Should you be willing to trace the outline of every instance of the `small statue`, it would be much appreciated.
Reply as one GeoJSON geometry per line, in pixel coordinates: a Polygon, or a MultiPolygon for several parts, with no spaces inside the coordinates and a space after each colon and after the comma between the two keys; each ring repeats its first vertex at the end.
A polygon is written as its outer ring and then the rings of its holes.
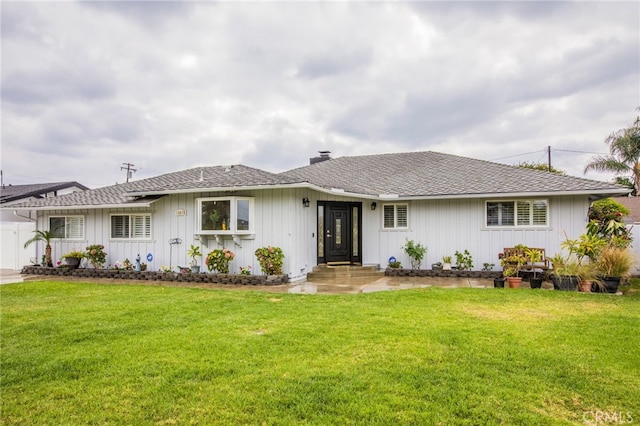
{"type": "Polygon", "coordinates": [[[141,271],[141,257],[139,253],[136,258],[135,272],[136,271],[141,271]]]}

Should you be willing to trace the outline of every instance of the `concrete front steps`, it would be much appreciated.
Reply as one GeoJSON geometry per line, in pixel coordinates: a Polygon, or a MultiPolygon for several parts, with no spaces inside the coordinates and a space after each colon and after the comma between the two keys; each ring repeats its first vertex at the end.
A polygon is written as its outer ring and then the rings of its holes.
{"type": "Polygon", "coordinates": [[[317,283],[355,282],[372,282],[384,277],[384,270],[380,270],[379,265],[367,265],[327,264],[321,264],[314,267],[312,272],[308,273],[306,281],[317,283]]]}

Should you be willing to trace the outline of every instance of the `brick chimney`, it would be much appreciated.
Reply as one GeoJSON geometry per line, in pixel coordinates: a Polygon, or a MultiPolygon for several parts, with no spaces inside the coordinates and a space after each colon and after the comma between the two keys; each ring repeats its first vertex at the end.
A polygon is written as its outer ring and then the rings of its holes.
{"type": "Polygon", "coordinates": [[[310,158],[310,164],[312,165],[321,162],[326,161],[331,159],[330,155],[331,151],[318,151],[320,155],[321,156],[317,157],[310,158]]]}

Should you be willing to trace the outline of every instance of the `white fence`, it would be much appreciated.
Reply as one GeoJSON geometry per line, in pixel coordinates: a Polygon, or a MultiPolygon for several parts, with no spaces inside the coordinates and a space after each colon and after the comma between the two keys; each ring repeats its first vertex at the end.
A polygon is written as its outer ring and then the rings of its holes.
{"type": "Polygon", "coordinates": [[[640,275],[640,224],[635,224],[629,226],[633,240],[631,247],[636,259],[635,267],[633,271],[632,270],[632,275],[636,276],[640,275]]]}
{"type": "Polygon", "coordinates": [[[31,259],[36,259],[36,244],[31,245],[25,249],[23,244],[34,236],[33,232],[36,228],[35,223],[23,222],[2,222],[0,225],[1,230],[0,249],[0,268],[5,269],[20,270],[23,266],[31,264],[31,259]]]}

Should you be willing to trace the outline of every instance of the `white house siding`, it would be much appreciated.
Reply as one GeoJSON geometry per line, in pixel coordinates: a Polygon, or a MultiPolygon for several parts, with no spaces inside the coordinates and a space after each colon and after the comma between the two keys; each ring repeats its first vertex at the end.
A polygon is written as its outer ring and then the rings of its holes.
{"type": "Polygon", "coordinates": [[[381,230],[381,209],[377,208],[378,217],[373,219],[374,226],[367,226],[365,246],[374,244],[379,247],[378,258],[374,253],[368,252],[364,262],[386,265],[390,256],[394,256],[407,268],[411,262],[402,249],[407,238],[425,245],[428,249],[422,268],[430,268],[431,264],[442,260],[442,256],[449,255],[455,260],[454,252],[468,250],[474,259],[474,269],[481,269],[484,262],[499,265],[498,254],[502,252],[504,247],[512,247],[518,244],[524,244],[531,247],[544,248],[549,256],[560,251],[560,242],[567,237],[574,238],[585,232],[589,202],[586,196],[549,198],[549,212],[550,228],[486,228],[485,223],[485,200],[479,199],[454,200],[414,201],[409,202],[409,230],[381,230]],[[377,221],[378,242],[374,243],[369,239],[377,221]]]}
{"type": "MultiPolygon", "coordinates": [[[[233,195],[255,197],[254,237],[241,237],[237,245],[230,236],[224,236],[220,246],[213,236],[203,237],[203,241],[196,240],[197,198],[223,196],[224,193],[177,194],[164,197],[154,202],[150,208],[97,209],[39,212],[37,229],[48,229],[49,216],[81,215],[85,217],[85,238],[81,240],[52,240],[52,253],[54,262],[67,252],[74,250],[82,250],[89,244],[103,244],[107,253],[107,264],[112,265],[125,259],[133,261],[139,253],[143,262],[148,263],[149,270],[159,270],[161,266],[187,266],[190,260],[185,253],[192,244],[200,245],[204,255],[215,248],[227,247],[237,255],[231,265],[231,272],[238,272],[241,266],[251,266],[254,273],[261,273],[254,253],[256,248],[271,245],[281,247],[285,254],[284,271],[293,279],[305,276],[310,265],[309,249],[315,248],[315,209],[303,207],[302,198],[311,196],[307,190],[267,190],[263,191],[234,192],[233,195]],[[110,238],[110,215],[115,214],[128,214],[133,213],[152,213],[152,237],[148,240],[115,240],[110,238]],[[169,240],[178,238],[183,242],[178,245],[170,245],[169,240]],[[186,216],[177,216],[176,210],[186,210],[186,216]],[[150,252],[153,256],[152,263],[145,260],[150,252]]],[[[44,245],[39,243],[36,252],[39,257],[44,251],[44,245]]],[[[203,258],[198,263],[204,268],[203,258]]]]}
{"type": "MultiPolygon", "coordinates": [[[[166,196],[154,202],[150,208],[61,211],[39,213],[37,229],[48,229],[48,216],[81,214],[85,216],[85,239],[81,241],[67,240],[55,240],[52,245],[54,261],[71,250],[82,249],[90,244],[103,244],[108,255],[107,264],[113,264],[126,258],[133,261],[138,253],[151,270],[158,270],[162,266],[186,266],[189,262],[186,252],[191,244],[201,245],[204,256],[213,249],[225,246],[235,252],[236,256],[231,265],[231,272],[238,273],[240,267],[252,266],[253,273],[261,273],[254,253],[256,248],[271,245],[281,247],[285,254],[284,271],[292,280],[304,278],[317,262],[317,201],[362,202],[362,245],[363,263],[386,266],[390,256],[396,256],[406,267],[411,263],[402,249],[407,237],[425,245],[429,248],[422,266],[426,268],[443,257],[467,249],[473,257],[475,268],[479,270],[484,262],[498,264],[498,254],[506,247],[521,243],[533,247],[545,248],[549,256],[560,250],[559,243],[567,237],[574,238],[583,233],[587,222],[588,198],[584,196],[549,198],[550,208],[549,213],[550,227],[542,229],[506,228],[488,228],[484,227],[485,213],[485,200],[425,200],[409,202],[409,228],[405,230],[382,230],[383,201],[376,200],[377,208],[374,212],[370,207],[372,200],[329,194],[303,189],[271,189],[259,191],[236,191],[232,195],[255,197],[254,236],[240,239],[238,245],[227,235],[220,246],[212,235],[198,242],[195,234],[197,198],[231,195],[220,193],[179,194],[166,196]],[[148,240],[110,240],[110,215],[116,213],[141,213],[152,212],[152,238],[148,240]],[[181,245],[170,245],[169,240],[176,238],[182,239],[181,245]],[[305,197],[310,199],[310,207],[304,207],[302,201],[305,197]],[[176,216],[176,210],[186,210],[186,216],[176,216]],[[153,254],[153,262],[146,262],[147,253],[153,254]]],[[[44,246],[38,245],[38,257],[44,252],[44,246]]],[[[204,259],[199,259],[199,263],[204,270],[204,259]]]]}

